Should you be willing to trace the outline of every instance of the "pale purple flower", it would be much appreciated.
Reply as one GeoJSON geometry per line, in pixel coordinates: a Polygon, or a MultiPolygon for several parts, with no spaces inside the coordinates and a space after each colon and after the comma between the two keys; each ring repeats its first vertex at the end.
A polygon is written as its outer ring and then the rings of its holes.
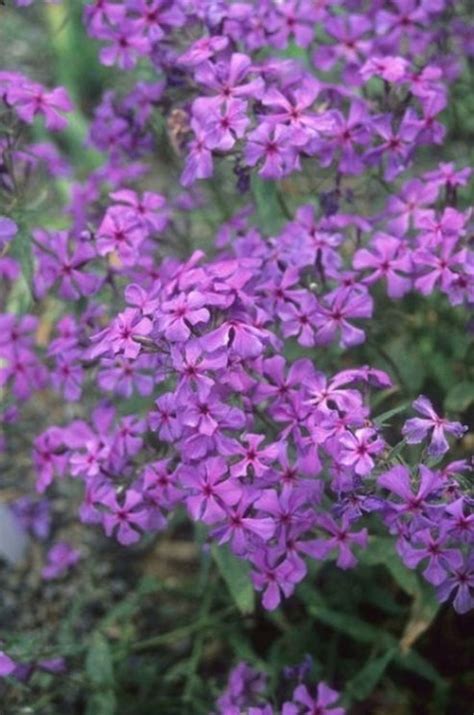
{"type": "Polygon", "coordinates": [[[78,562],[81,556],[81,552],[77,549],[72,548],[67,542],[59,542],[52,547],[48,552],[47,557],[47,565],[42,570],[42,577],[46,580],[51,580],[60,578],[78,562]]]}
{"type": "Polygon", "coordinates": [[[125,494],[124,498],[117,497],[114,491],[112,490],[103,495],[100,500],[109,510],[101,516],[107,536],[111,536],[115,532],[116,537],[120,544],[127,546],[137,542],[140,538],[142,529],[146,527],[147,519],[147,511],[144,506],[141,494],[132,489],[128,489],[125,494]]]}
{"type": "Polygon", "coordinates": [[[27,123],[31,124],[37,115],[44,115],[46,128],[52,131],[58,131],[64,129],[67,125],[67,121],[61,114],[71,112],[73,107],[67,92],[62,86],[49,91],[41,85],[25,80],[24,82],[12,83],[7,92],[7,102],[14,107],[20,118],[27,123]]]}
{"type": "Polygon", "coordinates": [[[329,534],[329,538],[319,538],[307,541],[302,546],[302,550],[311,557],[317,559],[324,560],[333,549],[338,550],[338,557],[336,563],[339,568],[346,569],[353,568],[358,561],[350,549],[356,545],[363,547],[367,546],[368,532],[366,528],[356,532],[350,531],[351,525],[347,512],[342,517],[340,525],[328,514],[324,514],[318,515],[316,526],[329,534]]]}
{"type": "Polygon", "coordinates": [[[340,694],[332,689],[323,682],[318,685],[316,695],[312,696],[305,685],[299,685],[294,691],[292,704],[296,703],[294,710],[286,709],[284,704],[282,715],[297,715],[298,712],[302,715],[345,715],[345,710],[340,707],[335,707],[334,704],[338,701],[340,694]]]}
{"type": "Polygon", "coordinates": [[[18,228],[17,224],[6,216],[0,216],[0,251],[2,251],[7,244],[11,241],[18,232],[18,228]]]}
{"type": "Polygon", "coordinates": [[[434,535],[433,530],[423,529],[416,532],[409,541],[403,538],[397,543],[397,550],[406,566],[413,569],[424,559],[428,559],[428,564],[422,573],[428,582],[438,587],[447,577],[449,572],[462,567],[463,563],[462,553],[459,549],[451,548],[447,544],[449,538],[446,527],[440,529],[438,534],[434,535]]]}
{"type": "Polygon", "coordinates": [[[0,651],[0,678],[5,677],[12,675],[17,667],[17,663],[7,655],[4,651],[0,651]]]}
{"type": "Polygon", "coordinates": [[[413,402],[413,408],[423,416],[422,418],[412,418],[406,421],[403,427],[402,432],[408,444],[416,444],[420,443],[427,438],[428,433],[432,431],[430,444],[428,448],[428,453],[433,456],[440,456],[449,450],[449,445],[446,438],[445,432],[452,434],[457,438],[461,438],[467,428],[458,422],[452,422],[438,415],[435,411],[429,399],[421,395],[413,402]]]}
{"type": "Polygon", "coordinates": [[[341,454],[340,459],[341,463],[347,466],[351,466],[359,476],[366,476],[371,472],[374,466],[373,456],[377,455],[384,449],[385,445],[384,440],[380,438],[374,429],[365,427],[354,431],[354,433],[347,431],[342,435],[339,441],[341,448],[341,454]]]}

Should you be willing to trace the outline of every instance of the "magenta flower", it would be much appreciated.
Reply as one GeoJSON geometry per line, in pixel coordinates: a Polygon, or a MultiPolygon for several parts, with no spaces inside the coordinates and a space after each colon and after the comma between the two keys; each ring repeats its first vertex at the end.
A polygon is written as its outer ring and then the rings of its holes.
{"type": "Polygon", "coordinates": [[[314,103],[320,90],[320,84],[316,80],[307,79],[302,85],[285,95],[277,89],[272,88],[266,92],[261,101],[263,105],[270,108],[272,112],[264,116],[265,121],[275,124],[289,125],[294,128],[307,133],[307,139],[319,132],[331,130],[334,124],[331,114],[317,114],[309,109],[314,103]]]}
{"type": "Polygon", "coordinates": [[[261,98],[264,90],[264,81],[259,77],[252,79],[247,79],[253,68],[251,59],[247,55],[239,53],[233,53],[228,61],[219,61],[218,63],[204,62],[196,69],[195,79],[206,88],[215,93],[212,97],[200,97],[200,103],[224,102],[234,98],[261,98]]]}
{"type": "Polygon", "coordinates": [[[279,311],[279,316],[282,321],[282,332],[284,337],[296,336],[299,344],[305,347],[312,347],[315,343],[315,336],[319,307],[316,298],[308,292],[295,302],[289,302],[283,305],[279,311]]]}
{"type": "Polygon", "coordinates": [[[380,57],[370,57],[359,70],[364,82],[372,77],[376,76],[388,82],[395,83],[400,83],[405,79],[409,64],[405,58],[398,56],[384,56],[380,57]]]}
{"type": "Polygon", "coordinates": [[[197,67],[202,63],[211,58],[219,52],[225,49],[229,43],[229,38],[224,36],[214,35],[215,36],[203,37],[194,42],[183,55],[179,56],[178,63],[187,67],[197,67]]]}
{"type": "Polygon", "coordinates": [[[387,205],[387,211],[392,217],[388,225],[390,230],[397,236],[404,236],[412,225],[418,226],[418,222],[431,213],[426,207],[431,205],[436,201],[438,194],[438,187],[432,183],[427,184],[417,179],[409,179],[402,187],[398,194],[390,196],[387,205]]]}
{"type": "Polygon", "coordinates": [[[139,16],[136,22],[137,29],[142,30],[152,42],[157,42],[163,38],[173,27],[180,27],[185,24],[185,16],[175,4],[171,4],[166,0],[129,0],[128,4],[131,10],[139,16]]]}
{"type": "Polygon", "coordinates": [[[420,530],[411,536],[410,541],[403,538],[397,543],[397,551],[408,568],[414,569],[423,559],[428,559],[428,564],[422,573],[428,582],[436,586],[440,585],[448,577],[448,572],[461,568],[463,564],[463,556],[459,549],[450,548],[447,544],[449,538],[446,527],[440,529],[437,536],[433,535],[433,530],[427,529],[420,530]]]}
{"type": "Polygon", "coordinates": [[[233,552],[237,555],[243,555],[247,552],[251,545],[260,546],[269,541],[273,535],[275,530],[275,525],[273,519],[266,517],[259,517],[251,516],[251,508],[255,497],[244,493],[239,502],[227,509],[226,519],[223,525],[214,530],[212,534],[219,544],[229,542],[233,552]]]}
{"type": "Polygon", "coordinates": [[[0,216],[0,251],[2,251],[7,244],[11,241],[18,232],[18,228],[16,223],[7,217],[3,216],[0,216]]]}
{"type": "Polygon", "coordinates": [[[407,110],[400,125],[395,129],[392,125],[392,119],[391,115],[381,115],[372,119],[372,126],[383,142],[380,145],[366,154],[366,159],[369,165],[377,162],[380,158],[384,157],[386,161],[385,178],[390,181],[394,179],[409,163],[415,147],[415,139],[419,130],[413,123],[411,113],[407,110]]]}
{"type": "Polygon", "coordinates": [[[292,578],[293,568],[290,562],[282,557],[279,549],[267,549],[266,551],[262,550],[256,551],[251,557],[252,564],[255,568],[251,574],[252,581],[255,587],[259,591],[263,591],[262,602],[264,608],[271,611],[278,607],[281,601],[281,592],[285,597],[289,597],[293,593],[295,586],[295,582],[292,578]]]}
{"type": "Polygon", "coordinates": [[[381,475],[377,481],[378,485],[388,490],[400,498],[401,502],[388,501],[388,505],[397,515],[405,513],[418,514],[436,497],[440,494],[443,487],[443,479],[436,473],[431,471],[423,465],[420,465],[420,473],[421,479],[416,493],[412,486],[412,482],[410,472],[405,466],[397,465],[381,475]]]}
{"type": "Polygon", "coordinates": [[[178,406],[175,397],[173,393],[166,393],[155,401],[156,409],[150,413],[149,418],[150,429],[158,431],[159,436],[162,441],[173,442],[180,436],[182,429],[181,422],[177,417],[177,412],[178,406]]]}
{"type": "Polygon", "coordinates": [[[458,244],[459,238],[457,235],[452,235],[445,238],[436,252],[427,248],[421,248],[413,252],[413,261],[417,270],[418,276],[415,281],[415,288],[420,291],[423,295],[428,295],[432,293],[438,281],[443,292],[449,292],[450,287],[455,281],[457,277],[456,268],[461,268],[465,265],[467,258],[467,252],[465,248],[459,248],[458,244]],[[428,271],[424,272],[427,267],[428,271]]]}
{"type": "Polygon", "coordinates": [[[7,92],[7,103],[13,106],[22,120],[31,124],[37,115],[43,115],[45,120],[46,128],[52,131],[62,130],[68,123],[61,113],[69,113],[74,108],[65,89],[61,87],[48,91],[40,85],[27,81],[17,83],[12,83],[7,92]]]}
{"type": "Polygon", "coordinates": [[[242,495],[242,487],[236,479],[229,478],[226,460],[220,457],[214,457],[208,459],[202,469],[198,469],[184,465],[178,469],[178,480],[184,487],[187,495],[185,499],[186,505],[191,516],[195,521],[200,520],[207,524],[211,524],[226,517],[226,508],[236,505],[242,495]]]}
{"type": "Polygon", "coordinates": [[[66,231],[51,233],[38,229],[33,232],[35,240],[35,252],[39,263],[35,278],[35,288],[39,297],[43,297],[56,281],[59,281],[58,292],[59,296],[68,300],[76,300],[81,296],[90,296],[98,290],[102,281],[100,277],[84,270],[88,263],[96,257],[96,253],[92,247],[84,242],[74,242],[66,231]]]}
{"type": "Polygon", "coordinates": [[[338,557],[336,563],[341,569],[347,569],[352,568],[356,565],[357,560],[350,548],[356,545],[363,547],[367,546],[368,534],[366,527],[358,532],[350,532],[351,524],[347,513],[344,512],[340,525],[328,514],[324,514],[318,515],[317,522],[317,527],[325,531],[330,535],[329,538],[319,538],[307,541],[302,546],[302,551],[315,559],[325,559],[334,548],[338,551],[338,557]]]}
{"type": "Polygon", "coordinates": [[[143,227],[142,221],[137,217],[137,213],[123,206],[112,206],[106,213],[104,218],[97,231],[97,248],[99,255],[104,256],[116,251],[123,262],[128,265],[134,262],[136,258],[138,248],[145,238],[146,234],[143,227]]]}
{"type": "Polygon", "coordinates": [[[378,454],[384,449],[385,445],[384,440],[380,438],[375,430],[371,428],[361,428],[352,433],[347,431],[340,437],[341,453],[340,460],[342,464],[352,467],[358,476],[366,476],[371,472],[374,466],[373,456],[378,454]]]}
{"type": "Polygon", "coordinates": [[[306,133],[298,129],[266,121],[249,134],[247,143],[244,152],[244,160],[247,165],[252,167],[262,161],[258,174],[267,179],[279,179],[299,167],[298,160],[298,149],[305,145],[308,139],[306,133]]]}
{"type": "Polygon", "coordinates": [[[247,114],[247,102],[237,99],[231,99],[220,105],[211,104],[198,98],[193,105],[193,114],[204,131],[206,136],[206,145],[210,150],[230,151],[238,139],[243,137],[246,129],[251,122],[247,114]]]}
{"type": "Polygon", "coordinates": [[[123,545],[130,545],[138,541],[141,535],[141,530],[146,527],[147,519],[147,511],[144,506],[141,494],[132,489],[128,489],[123,499],[119,499],[113,490],[108,491],[105,495],[101,496],[100,502],[109,509],[102,516],[102,520],[107,536],[111,536],[115,532],[116,539],[123,545]]]}
{"type": "Polygon", "coordinates": [[[136,218],[150,231],[161,233],[169,222],[169,212],[166,206],[166,198],[161,194],[145,191],[141,197],[134,191],[127,189],[121,189],[110,194],[112,199],[129,207],[136,213],[136,218]]]}
{"type": "Polygon", "coordinates": [[[208,133],[205,127],[203,127],[194,117],[191,121],[191,127],[195,137],[188,145],[185,165],[180,179],[181,183],[184,187],[188,187],[197,179],[203,179],[210,178],[213,173],[213,160],[211,147],[208,144],[208,133]]]}
{"type": "Polygon", "coordinates": [[[159,319],[159,328],[163,331],[166,338],[173,342],[185,342],[191,335],[193,328],[200,323],[207,323],[210,318],[210,313],[204,306],[206,302],[205,296],[198,291],[192,291],[189,293],[180,293],[177,297],[163,303],[161,309],[162,313],[159,319]]]}
{"type": "Polygon", "coordinates": [[[413,418],[406,421],[403,427],[402,432],[408,444],[418,444],[427,438],[428,433],[432,431],[430,444],[428,448],[428,453],[432,456],[440,456],[449,450],[449,446],[444,432],[451,434],[460,439],[467,429],[467,427],[458,422],[451,422],[445,418],[440,417],[435,411],[429,399],[422,395],[420,395],[413,404],[414,409],[418,412],[423,415],[423,418],[413,418]]]}
{"type": "Polygon", "coordinates": [[[100,59],[103,64],[107,66],[117,65],[120,69],[129,70],[133,68],[140,56],[146,55],[151,47],[148,38],[142,34],[142,27],[139,21],[121,21],[117,26],[103,25],[95,31],[95,36],[99,39],[110,42],[110,44],[100,50],[100,59]]]}
{"type": "Polygon", "coordinates": [[[401,275],[397,271],[410,274],[412,270],[411,255],[402,242],[398,239],[383,233],[377,233],[372,240],[373,251],[363,248],[355,252],[353,259],[353,267],[358,270],[372,270],[369,276],[363,279],[364,283],[370,284],[385,278],[387,285],[387,293],[390,298],[397,299],[406,294],[412,287],[412,281],[409,277],[401,275]]]}
{"type": "Polygon", "coordinates": [[[292,703],[287,703],[283,706],[282,715],[295,715],[299,714],[304,715],[345,715],[345,710],[340,707],[334,707],[334,705],[340,697],[339,693],[328,687],[325,683],[321,682],[317,687],[317,691],[314,697],[310,694],[305,685],[300,685],[294,690],[292,703]]]}
{"type": "Polygon", "coordinates": [[[17,667],[17,663],[8,656],[4,651],[0,651],[0,677],[6,677],[10,676],[14,672],[17,667]]]}
{"type": "Polygon", "coordinates": [[[279,453],[279,448],[278,444],[271,444],[264,447],[259,447],[266,437],[264,435],[252,434],[247,434],[242,437],[247,446],[239,444],[236,450],[238,454],[242,457],[238,462],[232,465],[231,470],[232,476],[238,477],[247,475],[249,468],[252,468],[253,474],[260,477],[267,471],[271,462],[276,459],[279,453]]]}
{"type": "Polygon", "coordinates": [[[48,563],[42,570],[42,577],[46,580],[51,580],[60,578],[78,562],[81,557],[80,551],[71,547],[67,542],[59,542],[48,551],[47,558],[48,563]]]}
{"type": "Polygon", "coordinates": [[[462,565],[451,570],[446,578],[436,590],[437,597],[442,602],[447,601],[454,591],[453,606],[458,613],[462,614],[466,613],[474,607],[474,558],[471,552],[465,560],[462,565]]]}
{"type": "Polygon", "coordinates": [[[339,332],[340,336],[340,347],[351,347],[365,341],[365,334],[363,330],[349,323],[347,319],[371,318],[373,311],[373,300],[365,290],[357,290],[350,288],[341,288],[334,292],[331,298],[326,301],[327,305],[318,304],[316,311],[315,323],[318,328],[315,340],[317,345],[325,345],[333,341],[339,332]]]}

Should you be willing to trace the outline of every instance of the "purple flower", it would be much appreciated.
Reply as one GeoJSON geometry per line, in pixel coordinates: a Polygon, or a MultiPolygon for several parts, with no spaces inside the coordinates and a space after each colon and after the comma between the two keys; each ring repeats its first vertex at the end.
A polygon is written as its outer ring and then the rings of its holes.
{"type": "Polygon", "coordinates": [[[308,541],[303,544],[302,550],[311,557],[317,559],[325,559],[333,549],[337,549],[338,553],[338,557],[336,563],[341,569],[347,569],[352,568],[356,565],[357,560],[351,550],[352,546],[357,545],[364,548],[367,545],[368,535],[367,529],[363,529],[358,532],[350,532],[351,525],[347,512],[342,517],[340,526],[329,514],[322,514],[317,517],[317,527],[329,533],[330,538],[319,538],[308,541]]]}
{"type": "Polygon", "coordinates": [[[252,80],[244,81],[253,70],[251,58],[241,53],[233,53],[228,61],[221,61],[217,63],[203,62],[196,70],[195,77],[197,81],[214,92],[214,96],[206,98],[200,97],[200,103],[224,102],[234,98],[261,98],[264,90],[264,81],[259,77],[252,80]]]}
{"type": "Polygon", "coordinates": [[[401,499],[402,503],[389,502],[390,508],[394,510],[398,513],[409,513],[414,514],[419,513],[427,506],[429,498],[433,498],[439,495],[443,485],[443,481],[441,477],[424,466],[420,464],[420,472],[421,478],[417,493],[412,489],[410,473],[406,467],[401,465],[397,465],[381,475],[377,481],[378,485],[390,491],[401,499]]]}
{"type": "Polygon", "coordinates": [[[206,138],[206,145],[210,150],[230,151],[235,144],[236,140],[243,137],[250,120],[247,114],[247,103],[238,99],[231,99],[220,105],[210,104],[200,98],[193,103],[193,114],[204,131],[206,138]]]}
{"type": "Polygon", "coordinates": [[[373,251],[364,248],[357,251],[353,259],[353,267],[357,270],[371,269],[372,273],[364,279],[364,283],[370,284],[378,280],[385,279],[387,283],[387,293],[390,298],[397,299],[406,294],[412,287],[412,279],[401,275],[396,271],[401,271],[405,273],[410,273],[412,269],[411,256],[402,242],[398,239],[383,233],[379,233],[374,236],[372,243],[373,251]]]}
{"type": "Polygon", "coordinates": [[[282,557],[281,552],[277,549],[268,549],[266,550],[258,550],[251,557],[251,561],[256,570],[253,570],[251,575],[253,584],[258,591],[263,591],[262,602],[264,608],[271,611],[279,606],[281,599],[281,591],[287,598],[293,593],[296,581],[292,580],[293,568],[290,562],[282,557]]]}
{"type": "Polygon", "coordinates": [[[449,450],[449,446],[445,434],[445,432],[455,435],[459,439],[468,428],[457,422],[451,422],[445,418],[440,417],[435,411],[429,399],[422,395],[417,398],[413,404],[414,409],[425,417],[421,418],[413,418],[406,421],[403,427],[402,432],[408,444],[416,444],[420,443],[427,437],[428,433],[432,430],[431,440],[428,449],[428,453],[433,456],[440,456],[449,450]]]}
{"type": "Polygon", "coordinates": [[[162,312],[159,321],[159,326],[167,339],[173,342],[184,342],[189,338],[194,327],[200,323],[207,323],[210,318],[210,313],[204,306],[206,302],[205,296],[198,291],[191,291],[189,294],[181,293],[176,297],[163,303],[161,307],[162,312]]]}
{"type": "Polygon", "coordinates": [[[146,237],[142,222],[135,212],[123,206],[113,206],[107,211],[103,220],[98,229],[97,236],[97,248],[99,255],[104,256],[115,251],[123,262],[128,265],[133,263],[136,259],[138,249],[140,245],[146,237]]]}
{"type": "Polygon", "coordinates": [[[240,715],[241,710],[247,706],[252,701],[254,697],[259,695],[265,690],[266,684],[266,676],[248,665],[244,662],[241,662],[231,670],[226,688],[217,701],[217,705],[220,715],[230,715],[230,713],[240,715]]]}
{"type": "Polygon", "coordinates": [[[182,428],[181,422],[177,417],[178,406],[173,393],[166,393],[155,401],[156,410],[152,411],[149,416],[149,424],[151,429],[157,431],[161,440],[169,442],[173,442],[180,436],[182,428]]]}
{"type": "Polygon", "coordinates": [[[306,293],[294,302],[285,303],[279,310],[279,316],[282,321],[282,331],[284,337],[293,336],[297,336],[298,343],[305,347],[312,347],[315,343],[315,334],[319,307],[316,298],[311,293],[306,293]]]}
{"type": "Polygon", "coordinates": [[[18,232],[18,228],[15,222],[8,218],[4,216],[0,216],[0,251],[2,251],[7,244],[11,241],[18,232]]]}
{"type": "Polygon", "coordinates": [[[314,697],[310,694],[305,685],[299,685],[295,690],[293,694],[293,701],[284,705],[282,715],[295,715],[300,712],[303,715],[345,715],[345,709],[333,706],[340,697],[339,693],[328,687],[325,683],[321,682],[317,687],[317,691],[314,697]],[[290,709],[293,704],[295,709],[290,709]]]}
{"type": "MultiPolygon", "coordinates": [[[[119,314],[109,330],[107,332],[105,338],[105,350],[109,346],[114,354],[122,352],[125,358],[136,358],[141,350],[140,342],[136,339],[148,336],[152,329],[152,323],[147,317],[141,317],[139,311],[127,307],[124,312],[119,314]]],[[[100,342],[97,348],[101,347],[101,352],[105,352],[100,342]]],[[[99,338],[102,334],[102,332],[93,337],[99,338]]],[[[100,353],[94,351],[93,356],[100,353]]]]}
{"type": "Polygon", "coordinates": [[[102,63],[107,66],[117,65],[120,69],[129,70],[134,67],[139,57],[148,53],[150,46],[148,38],[142,34],[142,27],[139,21],[123,20],[115,27],[104,24],[95,31],[95,36],[99,39],[112,43],[100,50],[100,59],[102,63]]]}
{"type": "Polygon", "coordinates": [[[229,38],[224,36],[215,35],[211,37],[203,37],[193,43],[184,54],[179,57],[178,62],[182,65],[189,67],[196,67],[212,57],[219,52],[225,49],[229,43],[229,38]]]}
{"type": "Polygon", "coordinates": [[[355,473],[361,476],[366,476],[371,472],[374,466],[373,456],[381,452],[385,446],[384,440],[380,438],[375,430],[371,428],[361,428],[352,433],[347,431],[342,435],[339,441],[341,448],[341,455],[340,459],[342,464],[353,467],[355,473]]]}
{"type": "Polygon", "coordinates": [[[259,517],[251,516],[251,508],[255,497],[244,493],[239,502],[226,510],[226,518],[223,525],[215,529],[212,534],[219,544],[229,542],[233,551],[237,555],[244,555],[248,550],[251,544],[261,546],[270,540],[274,533],[275,529],[275,525],[273,519],[266,517],[259,517]]]}
{"type": "Polygon", "coordinates": [[[442,602],[447,601],[455,590],[453,605],[458,613],[463,614],[474,608],[474,559],[471,553],[466,559],[462,565],[451,570],[448,576],[436,590],[437,597],[442,602]]]}
{"type": "Polygon", "coordinates": [[[236,451],[242,458],[236,463],[231,466],[231,474],[234,476],[245,476],[248,472],[249,468],[252,468],[252,472],[258,477],[262,476],[268,469],[270,464],[279,454],[279,446],[276,444],[272,444],[265,447],[260,447],[266,436],[255,434],[247,434],[242,437],[242,441],[246,442],[246,446],[238,445],[236,451]]]}
{"type": "Polygon", "coordinates": [[[244,152],[245,165],[254,166],[261,161],[262,165],[257,174],[267,179],[278,179],[298,168],[298,149],[307,143],[307,135],[304,131],[280,124],[273,124],[267,121],[263,123],[248,135],[248,140],[244,152]]]}
{"type": "Polygon", "coordinates": [[[450,287],[456,279],[457,275],[454,269],[457,267],[461,268],[465,265],[467,257],[466,249],[458,247],[459,236],[455,235],[451,235],[446,237],[438,247],[436,251],[427,247],[422,247],[413,252],[413,260],[416,268],[421,269],[428,268],[428,272],[424,272],[415,279],[415,288],[420,291],[423,295],[428,295],[432,293],[438,281],[443,292],[449,292],[450,287]]]}
{"type": "Polygon", "coordinates": [[[139,18],[136,22],[136,27],[146,33],[149,38],[152,42],[157,42],[163,38],[173,27],[180,27],[185,24],[185,16],[175,4],[171,4],[166,0],[129,0],[128,4],[133,12],[138,14],[139,18]]]}
{"type": "Polygon", "coordinates": [[[433,530],[423,529],[412,535],[409,541],[403,538],[397,543],[397,550],[405,564],[410,568],[415,568],[422,561],[427,558],[428,562],[423,574],[427,581],[436,586],[441,584],[447,578],[447,572],[461,568],[463,564],[463,558],[461,553],[458,549],[450,548],[446,544],[449,537],[446,527],[440,529],[438,535],[434,535],[433,530]]]}
{"type": "Polygon", "coordinates": [[[13,502],[9,505],[11,510],[20,523],[23,528],[27,530],[36,538],[40,540],[46,539],[50,533],[51,522],[50,505],[48,499],[34,500],[28,496],[23,496],[13,502]]]}
{"type": "Polygon", "coordinates": [[[6,677],[12,674],[17,667],[17,663],[10,658],[4,651],[0,651],[0,677],[6,677]]]}
{"type": "Polygon", "coordinates": [[[25,79],[25,81],[11,84],[7,92],[7,103],[15,107],[20,118],[27,123],[31,124],[36,116],[42,114],[45,119],[46,128],[52,131],[62,130],[67,125],[67,121],[59,112],[71,112],[73,108],[70,98],[62,86],[49,91],[40,85],[29,81],[25,79]]]}
{"type": "Polygon", "coordinates": [[[181,466],[178,471],[178,479],[185,488],[188,495],[185,499],[189,513],[194,520],[201,520],[208,525],[225,518],[226,507],[234,506],[242,496],[242,488],[236,479],[229,478],[226,461],[220,457],[213,457],[208,459],[203,467],[197,471],[195,467],[181,466]]]}
{"type": "Polygon", "coordinates": [[[342,288],[335,291],[331,299],[326,299],[327,305],[319,304],[317,308],[317,314],[314,320],[318,328],[315,340],[317,345],[325,345],[333,341],[339,331],[340,333],[340,347],[351,347],[365,341],[365,332],[348,322],[348,318],[371,318],[373,311],[373,301],[366,291],[352,288],[342,288]]]}
{"type": "Polygon", "coordinates": [[[211,148],[208,144],[208,133],[205,127],[194,117],[191,121],[191,127],[195,137],[187,146],[186,162],[181,177],[181,183],[184,187],[188,187],[197,179],[203,179],[210,178],[213,173],[213,161],[211,148]]]}
{"type": "Polygon", "coordinates": [[[72,548],[67,542],[59,542],[52,547],[48,552],[47,557],[47,564],[42,570],[42,577],[46,580],[58,579],[62,576],[79,561],[81,554],[79,550],[72,548]]]}
{"type": "Polygon", "coordinates": [[[266,92],[262,99],[262,104],[274,111],[270,114],[265,115],[264,120],[271,123],[288,125],[303,132],[307,132],[307,139],[319,133],[333,129],[334,123],[331,115],[319,114],[308,110],[313,106],[320,89],[320,84],[316,80],[307,78],[298,89],[294,89],[286,96],[274,87],[266,92]]]}
{"type": "Polygon", "coordinates": [[[132,489],[128,489],[123,498],[118,498],[113,489],[101,496],[100,501],[103,505],[107,507],[108,511],[102,515],[102,520],[107,536],[111,536],[115,531],[115,535],[120,544],[127,546],[137,542],[140,538],[141,534],[141,529],[145,529],[147,522],[147,511],[144,506],[141,494],[132,489]]]}

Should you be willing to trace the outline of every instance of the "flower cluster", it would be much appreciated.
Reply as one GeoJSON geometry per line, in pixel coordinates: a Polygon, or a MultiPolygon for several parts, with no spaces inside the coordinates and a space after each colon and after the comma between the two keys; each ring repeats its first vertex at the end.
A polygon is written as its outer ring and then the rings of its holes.
{"type": "MultiPolygon", "coordinates": [[[[47,130],[62,131],[73,108],[64,88],[49,90],[17,73],[0,72],[0,107],[10,130],[0,141],[0,187],[8,208],[0,218],[0,263],[2,311],[0,315],[0,387],[10,400],[0,415],[2,427],[21,419],[26,400],[42,390],[53,389],[69,407],[53,425],[44,422],[31,445],[38,492],[52,491],[56,480],[71,477],[84,484],[79,518],[129,546],[146,534],[162,530],[178,505],[185,505],[191,520],[205,524],[210,538],[250,564],[252,581],[266,609],[275,609],[307,575],[308,559],[334,559],[341,570],[354,567],[369,538],[367,514],[394,535],[401,560],[411,569],[422,563],[423,575],[461,613],[472,607],[474,582],[472,503],[459,478],[472,467],[466,459],[439,465],[449,446],[447,434],[461,439],[465,427],[440,415],[422,394],[412,405],[422,417],[409,418],[397,440],[373,409],[373,395],[392,388],[397,375],[351,361],[351,350],[365,343],[386,304],[410,294],[439,295],[457,310],[474,303],[474,259],[471,210],[460,207],[459,197],[472,171],[447,160],[431,164],[428,152],[443,145],[449,86],[462,72],[462,54],[473,54],[467,34],[460,32],[451,0],[381,0],[348,2],[299,0],[228,2],[217,0],[92,0],[83,9],[88,35],[101,43],[100,62],[127,71],[121,92],[107,91],[95,109],[86,143],[103,158],[88,175],[77,177],[52,142],[17,144],[18,128],[42,117],[47,130]],[[63,223],[29,229],[17,207],[28,195],[31,177],[46,169],[53,179],[70,178],[63,223]],[[205,237],[206,252],[188,244],[199,208],[213,209],[221,180],[230,184],[238,202],[205,237]],[[179,181],[158,192],[152,171],[154,151],[164,138],[178,168],[179,181]],[[17,293],[28,281],[35,307],[20,314],[17,293]],[[41,309],[53,295],[53,322],[45,333],[41,309]],[[336,354],[338,365],[325,369],[325,355],[336,354]],[[287,186],[296,197],[294,210],[285,202],[287,186]],[[319,173],[328,181],[328,192],[316,188],[319,173]],[[32,247],[25,261],[25,234],[32,247]]],[[[219,705],[220,712],[271,715],[272,706],[248,701],[248,692],[260,693],[261,678],[240,668],[219,705]]],[[[341,713],[335,692],[320,683],[316,695],[300,684],[282,714],[341,713]]],[[[49,530],[48,509],[19,501],[12,508],[34,534],[46,540],[49,530]]],[[[58,578],[79,560],[79,552],[60,542],[49,553],[44,578],[58,578]]],[[[16,666],[0,653],[0,674],[10,674],[16,666]]],[[[0,444],[8,458],[8,439],[0,444]]]]}
{"type": "MultiPolygon", "coordinates": [[[[294,690],[291,701],[285,701],[276,711],[270,703],[264,701],[264,692],[266,688],[266,675],[242,662],[233,668],[229,676],[227,687],[218,699],[216,704],[218,715],[275,715],[279,713],[283,715],[308,715],[315,713],[322,715],[345,715],[346,709],[336,706],[340,698],[340,694],[323,682],[319,683],[316,688],[308,689],[305,685],[300,683],[294,690]]],[[[299,666],[297,670],[304,670],[299,666]]]]}

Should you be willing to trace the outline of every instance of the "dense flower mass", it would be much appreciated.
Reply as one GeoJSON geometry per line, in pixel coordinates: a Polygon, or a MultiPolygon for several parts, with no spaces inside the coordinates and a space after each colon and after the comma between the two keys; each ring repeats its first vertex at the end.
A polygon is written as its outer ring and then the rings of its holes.
{"type": "MultiPolygon", "coordinates": [[[[419,394],[399,435],[376,406],[399,386],[399,375],[385,366],[357,364],[356,349],[368,342],[387,305],[398,307],[403,299],[437,296],[458,312],[474,304],[474,259],[471,210],[458,201],[472,169],[441,159],[449,88],[462,72],[463,56],[472,56],[472,44],[456,23],[456,4],[450,0],[253,1],[195,0],[94,0],[84,5],[83,21],[104,65],[125,72],[119,91],[106,91],[95,109],[86,143],[101,159],[88,174],[76,177],[52,140],[34,144],[24,125],[40,122],[50,132],[66,131],[74,107],[64,87],[48,88],[16,72],[0,72],[0,109],[8,130],[0,139],[1,192],[0,261],[2,312],[0,316],[0,387],[6,398],[0,417],[6,435],[0,446],[9,459],[8,425],[20,425],[30,399],[48,389],[68,408],[41,423],[30,447],[40,501],[18,500],[11,509],[37,539],[48,539],[50,519],[47,498],[59,480],[71,478],[82,483],[81,522],[99,527],[125,547],[163,529],[179,505],[207,528],[208,538],[249,564],[252,582],[266,610],[276,609],[306,577],[311,561],[333,560],[341,570],[354,568],[375,527],[393,536],[399,557],[410,570],[418,567],[441,599],[463,614],[474,606],[473,503],[465,484],[472,465],[468,459],[440,462],[467,429],[419,394]],[[72,177],[61,220],[39,227],[18,209],[35,176],[45,171],[53,178],[72,177]],[[191,224],[202,208],[223,206],[218,184],[231,181],[237,204],[225,208],[198,246],[190,245],[191,224]],[[163,140],[179,165],[178,180],[159,192],[152,172],[156,148],[163,140]],[[29,309],[19,311],[18,290],[30,291],[29,309]],[[41,306],[54,303],[45,336],[41,306]],[[366,199],[377,186],[377,204],[366,199]],[[318,186],[318,176],[326,177],[325,192],[318,186]],[[328,369],[327,354],[338,356],[328,369]]],[[[267,715],[278,711],[261,699],[265,678],[241,663],[217,705],[217,713],[267,715]]],[[[342,714],[337,693],[323,683],[311,688],[299,683],[290,702],[281,703],[281,715],[342,714]]],[[[56,580],[77,563],[81,553],[65,542],[50,549],[43,578],[56,580]]],[[[15,663],[0,651],[0,676],[14,673],[15,663]]]]}

